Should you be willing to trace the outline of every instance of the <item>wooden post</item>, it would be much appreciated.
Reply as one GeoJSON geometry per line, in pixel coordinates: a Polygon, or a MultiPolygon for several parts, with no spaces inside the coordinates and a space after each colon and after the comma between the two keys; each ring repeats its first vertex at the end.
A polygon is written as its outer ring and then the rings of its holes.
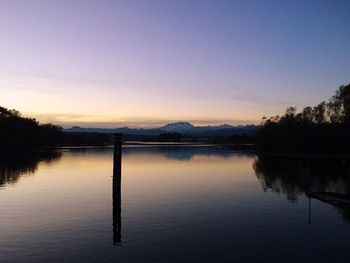
{"type": "Polygon", "coordinates": [[[311,224],[311,195],[309,195],[309,201],[308,199],[309,203],[309,219],[308,223],[311,224]]]}
{"type": "Polygon", "coordinates": [[[113,165],[113,245],[118,245],[121,241],[121,172],[122,150],[122,134],[115,134],[114,148],[113,165]]]}

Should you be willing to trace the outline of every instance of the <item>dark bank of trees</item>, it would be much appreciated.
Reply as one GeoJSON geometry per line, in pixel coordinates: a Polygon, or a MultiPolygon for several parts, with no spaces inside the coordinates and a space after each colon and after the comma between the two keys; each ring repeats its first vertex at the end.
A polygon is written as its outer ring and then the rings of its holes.
{"type": "Polygon", "coordinates": [[[89,145],[106,144],[110,142],[110,140],[106,135],[100,134],[71,134],[63,132],[61,127],[51,124],[41,124],[33,118],[22,117],[18,111],[14,110],[10,110],[0,106],[0,148],[29,148],[44,147],[70,145],[89,145]]]}
{"type": "Polygon", "coordinates": [[[275,116],[268,118],[263,118],[263,125],[256,135],[256,141],[257,149],[264,152],[292,152],[327,153],[327,152],[350,153],[350,84],[339,88],[331,99],[327,102],[324,101],[313,107],[305,107],[301,112],[297,112],[296,107],[289,107],[283,116],[275,116]]]}

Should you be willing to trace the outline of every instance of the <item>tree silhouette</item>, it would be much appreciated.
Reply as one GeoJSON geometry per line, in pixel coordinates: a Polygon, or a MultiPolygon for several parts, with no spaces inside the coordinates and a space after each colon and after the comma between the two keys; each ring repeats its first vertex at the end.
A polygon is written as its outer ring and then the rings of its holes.
{"type": "Polygon", "coordinates": [[[334,96],[330,99],[328,103],[324,101],[313,107],[307,106],[298,114],[295,107],[288,107],[283,116],[275,116],[268,118],[264,117],[262,122],[263,126],[258,132],[256,136],[256,142],[258,149],[262,151],[283,152],[348,152],[350,149],[350,143],[348,139],[350,128],[350,84],[339,87],[334,96]]]}
{"type": "Polygon", "coordinates": [[[43,147],[67,145],[98,145],[110,143],[111,139],[103,134],[86,133],[84,134],[72,134],[63,132],[61,127],[53,124],[40,124],[36,119],[23,117],[21,115],[17,110],[10,110],[0,106],[0,148],[24,148],[43,147]]]}

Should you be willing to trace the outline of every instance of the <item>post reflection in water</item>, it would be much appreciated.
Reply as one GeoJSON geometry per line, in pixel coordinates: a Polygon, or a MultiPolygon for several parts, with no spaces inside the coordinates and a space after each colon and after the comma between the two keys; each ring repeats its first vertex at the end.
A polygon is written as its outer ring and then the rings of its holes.
{"type": "Polygon", "coordinates": [[[122,149],[122,134],[115,134],[114,152],[113,165],[113,221],[113,245],[117,245],[121,243],[121,171],[122,149]]]}

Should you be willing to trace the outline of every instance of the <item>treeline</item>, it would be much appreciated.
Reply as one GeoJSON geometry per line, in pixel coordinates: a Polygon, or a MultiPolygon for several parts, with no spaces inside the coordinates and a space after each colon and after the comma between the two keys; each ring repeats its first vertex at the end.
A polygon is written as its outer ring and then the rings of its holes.
{"type": "Polygon", "coordinates": [[[314,107],[306,107],[299,113],[295,107],[289,107],[283,116],[275,116],[268,118],[264,117],[262,121],[262,128],[256,133],[256,141],[257,149],[264,152],[311,152],[315,153],[324,152],[340,152],[338,153],[350,152],[350,84],[339,87],[334,96],[330,98],[328,102],[323,101],[314,107]]]}
{"type": "Polygon", "coordinates": [[[0,148],[27,148],[72,145],[97,145],[110,143],[110,138],[102,134],[72,134],[63,132],[61,127],[53,124],[40,124],[36,119],[23,117],[21,115],[17,110],[10,110],[0,106],[0,148]]]}

